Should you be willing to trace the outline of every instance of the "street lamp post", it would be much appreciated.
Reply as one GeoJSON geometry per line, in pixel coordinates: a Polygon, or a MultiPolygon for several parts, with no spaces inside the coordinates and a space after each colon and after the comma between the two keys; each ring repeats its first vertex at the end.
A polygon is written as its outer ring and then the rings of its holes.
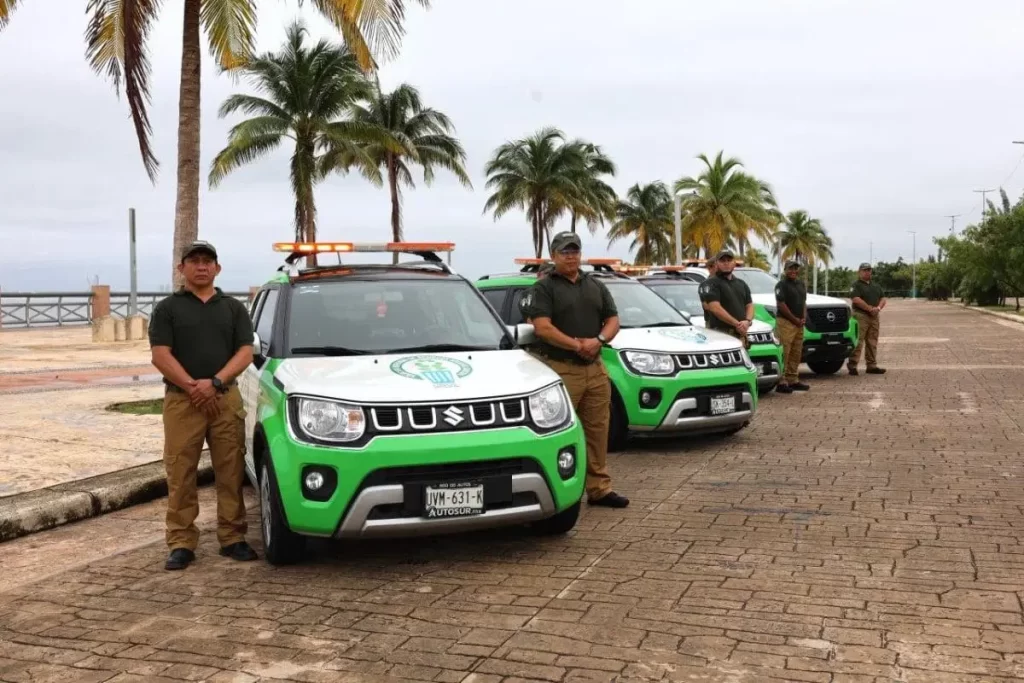
{"type": "Polygon", "coordinates": [[[908,231],[913,237],[912,266],[912,298],[916,300],[916,267],[917,263],[916,256],[916,231],[908,231]]]}

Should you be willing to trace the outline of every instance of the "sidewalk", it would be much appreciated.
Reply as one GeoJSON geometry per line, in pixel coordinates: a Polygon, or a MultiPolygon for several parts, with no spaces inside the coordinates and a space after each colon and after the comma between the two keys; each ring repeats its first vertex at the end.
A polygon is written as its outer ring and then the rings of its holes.
{"type": "MultiPolygon", "coordinates": [[[[85,518],[164,495],[162,452],[163,429],[160,415],[131,415],[106,410],[113,403],[158,399],[163,392],[159,376],[150,364],[147,342],[92,343],[89,328],[60,329],[0,331],[0,541],[85,518]]],[[[208,457],[204,462],[202,477],[207,480],[208,457]]]]}

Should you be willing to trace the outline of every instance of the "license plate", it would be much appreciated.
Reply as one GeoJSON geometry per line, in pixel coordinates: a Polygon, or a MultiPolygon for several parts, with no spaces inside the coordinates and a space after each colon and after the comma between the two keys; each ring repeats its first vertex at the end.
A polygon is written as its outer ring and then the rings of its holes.
{"type": "Polygon", "coordinates": [[[426,487],[424,496],[425,514],[426,518],[441,518],[471,516],[484,513],[484,486],[463,484],[455,485],[440,484],[426,487]]]}
{"type": "Polygon", "coordinates": [[[734,412],[735,408],[735,396],[724,396],[722,397],[711,397],[711,415],[719,415],[734,412]]]}

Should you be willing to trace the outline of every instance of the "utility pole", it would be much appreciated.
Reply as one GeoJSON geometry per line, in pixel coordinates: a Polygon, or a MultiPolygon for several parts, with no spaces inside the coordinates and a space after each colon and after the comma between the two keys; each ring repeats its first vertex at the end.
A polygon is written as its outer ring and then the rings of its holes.
{"type": "Polygon", "coordinates": [[[674,212],[675,254],[675,265],[682,266],[682,243],[681,212],[681,201],[679,191],[673,192],[674,212]]]}
{"type": "Polygon", "coordinates": [[[951,223],[950,234],[955,236],[955,222],[956,218],[961,217],[963,214],[958,214],[956,215],[947,215],[946,217],[951,218],[951,223]]]}
{"type": "Polygon", "coordinates": [[[916,300],[916,267],[917,263],[916,254],[916,231],[907,231],[913,236],[912,269],[912,298],[916,300]]]}
{"type": "Polygon", "coordinates": [[[869,241],[869,263],[873,265],[873,241],[869,241]]]}
{"type": "Polygon", "coordinates": [[[129,232],[130,254],[130,273],[129,316],[133,317],[138,315],[137,286],[136,238],[136,231],[135,208],[129,208],[129,232]]]}
{"type": "Polygon", "coordinates": [[[973,192],[982,194],[982,204],[981,223],[985,222],[984,221],[984,217],[986,205],[986,197],[987,193],[996,191],[993,189],[986,189],[984,190],[974,190],[973,192]]]}

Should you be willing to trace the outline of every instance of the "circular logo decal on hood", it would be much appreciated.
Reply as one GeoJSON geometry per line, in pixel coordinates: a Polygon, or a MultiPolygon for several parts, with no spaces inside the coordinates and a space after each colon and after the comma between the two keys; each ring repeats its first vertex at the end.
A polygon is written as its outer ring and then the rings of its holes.
{"type": "Polygon", "coordinates": [[[689,328],[666,328],[658,331],[660,335],[664,336],[682,341],[702,344],[707,343],[708,337],[702,332],[691,327],[689,328]]]}
{"type": "Polygon", "coordinates": [[[394,373],[407,379],[426,380],[436,387],[440,388],[457,386],[457,379],[468,376],[472,371],[472,367],[463,361],[450,357],[430,355],[401,357],[390,364],[390,370],[394,373]]]}

